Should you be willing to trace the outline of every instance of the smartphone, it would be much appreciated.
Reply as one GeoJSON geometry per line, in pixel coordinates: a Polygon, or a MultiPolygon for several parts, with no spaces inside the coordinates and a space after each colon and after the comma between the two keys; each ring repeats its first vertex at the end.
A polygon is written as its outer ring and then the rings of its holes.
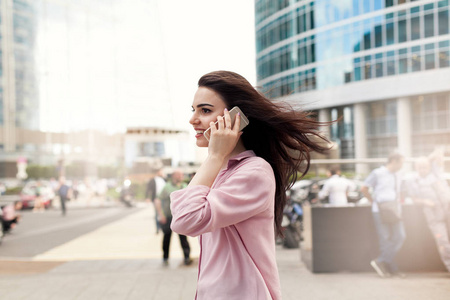
{"type": "MultiPolygon", "coordinates": [[[[240,107],[235,106],[229,111],[232,124],[232,128],[234,126],[235,118],[237,113],[240,113],[240,126],[239,131],[241,131],[249,124],[249,120],[248,119],[239,108],[240,107]]],[[[203,134],[208,141],[210,140],[210,136],[211,128],[208,128],[203,134]]],[[[216,121],[215,124],[217,128],[217,125],[218,121],[216,121]]]]}

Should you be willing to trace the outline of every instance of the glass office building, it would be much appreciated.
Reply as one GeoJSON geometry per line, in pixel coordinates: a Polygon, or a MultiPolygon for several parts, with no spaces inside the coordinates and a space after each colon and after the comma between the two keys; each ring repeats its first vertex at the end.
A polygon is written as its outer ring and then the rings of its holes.
{"type": "Polygon", "coordinates": [[[16,128],[21,128],[34,130],[38,128],[39,124],[39,100],[37,94],[34,53],[36,34],[36,16],[34,7],[32,1],[7,0],[0,1],[0,23],[1,21],[0,34],[1,39],[0,46],[0,74],[1,78],[0,85],[0,126],[2,135],[2,139],[0,143],[0,151],[4,150],[15,151],[16,128]]]}
{"type": "MultiPolygon", "coordinates": [[[[0,170],[3,162],[14,163],[18,157],[26,157],[30,163],[51,164],[64,155],[66,160],[88,160],[105,163],[121,159],[123,153],[112,152],[110,156],[104,153],[108,145],[96,146],[94,139],[99,139],[103,133],[113,136],[117,133],[124,133],[127,127],[173,128],[174,124],[173,105],[170,98],[157,0],[0,0],[0,170]],[[76,136],[78,131],[88,135],[88,142],[83,145],[76,136]],[[50,134],[50,132],[62,132],[67,135],[50,134]]],[[[142,152],[146,154],[157,155],[164,149],[166,154],[171,154],[168,146],[157,152],[142,152]]]]}
{"type": "Polygon", "coordinates": [[[366,158],[385,157],[396,148],[408,157],[429,154],[436,145],[450,145],[450,24],[448,0],[344,0],[340,1],[322,0],[277,0],[256,0],[255,5],[257,64],[258,85],[270,92],[272,98],[282,97],[290,102],[300,104],[318,112],[319,119],[326,121],[342,117],[342,121],[330,127],[330,138],[340,144],[340,158],[366,158]]]}

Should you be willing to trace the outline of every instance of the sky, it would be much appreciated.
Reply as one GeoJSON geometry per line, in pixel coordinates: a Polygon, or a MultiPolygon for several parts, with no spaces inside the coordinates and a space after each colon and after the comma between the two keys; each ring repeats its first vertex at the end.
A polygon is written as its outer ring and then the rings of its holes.
{"type": "Polygon", "coordinates": [[[212,0],[116,0],[116,7],[103,7],[105,2],[89,2],[94,8],[88,18],[85,9],[72,1],[68,10],[52,1],[40,1],[38,9],[45,20],[39,24],[37,41],[39,90],[41,105],[41,129],[45,131],[74,131],[92,128],[112,132],[123,131],[126,126],[172,127],[182,129],[189,127],[188,121],[191,113],[191,106],[198,80],[203,74],[216,70],[230,70],[239,73],[248,79],[251,84],[256,85],[254,6],[254,0],[230,0],[226,1],[212,0]],[[108,14],[119,16],[113,28],[108,14]]]}
{"type": "Polygon", "coordinates": [[[190,1],[180,0],[165,1],[161,0],[158,2],[161,15],[161,21],[163,41],[167,60],[167,66],[171,99],[183,109],[175,113],[176,125],[182,119],[182,124],[189,115],[194,93],[197,88],[198,79],[203,75],[213,70],[228,70],[236,72],[247,78],[251,84],[256,85],[254,6],[254,0],[194,0],[190,1]],[[182,112],[187,110],[188,114],[182,112]]]}

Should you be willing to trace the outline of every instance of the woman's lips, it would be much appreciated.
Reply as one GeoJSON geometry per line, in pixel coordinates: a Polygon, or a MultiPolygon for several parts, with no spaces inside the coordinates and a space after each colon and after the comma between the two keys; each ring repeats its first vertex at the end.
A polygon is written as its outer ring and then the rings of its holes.
{"type": "Polygon", "coordinates": [[[198,138],[202,137],[204,132],[204,130],[198,129],[196,129],[196,133],[195,137],[198,138]]]}

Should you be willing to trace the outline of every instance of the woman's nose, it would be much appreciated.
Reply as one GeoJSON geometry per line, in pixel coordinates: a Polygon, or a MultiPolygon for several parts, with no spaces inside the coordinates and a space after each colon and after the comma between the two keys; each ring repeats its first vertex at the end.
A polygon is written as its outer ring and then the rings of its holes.
{"type": "Polygon", "coordinates": [[[199,122],[199,121],[196,115],[194,114],[193,114],[189,121],[190,124],[193,125],[198,124],[199,122]]]}

